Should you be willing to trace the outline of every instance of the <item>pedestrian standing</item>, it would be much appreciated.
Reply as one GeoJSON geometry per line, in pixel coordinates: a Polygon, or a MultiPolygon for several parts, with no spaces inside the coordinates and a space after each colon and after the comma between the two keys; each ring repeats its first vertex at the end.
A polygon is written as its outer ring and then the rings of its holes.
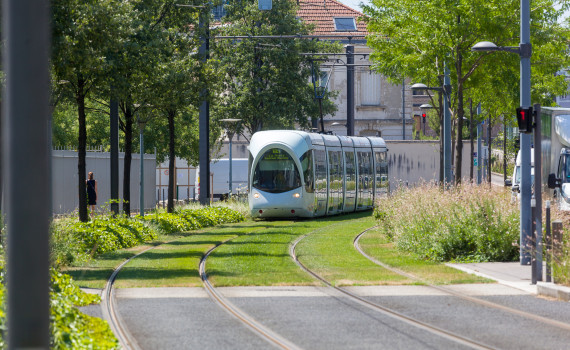
{"type": "Polygon", "coordinates": [[[97,199],[97,182],[98,181],[94,180],[94,176],[93,172],[89,172],[88,175],[88,180],[86,180],[87,193],[88,199],[88,204],[91,208],[91,217],[95,216],[94,215],[95,207],[97,199]]]}

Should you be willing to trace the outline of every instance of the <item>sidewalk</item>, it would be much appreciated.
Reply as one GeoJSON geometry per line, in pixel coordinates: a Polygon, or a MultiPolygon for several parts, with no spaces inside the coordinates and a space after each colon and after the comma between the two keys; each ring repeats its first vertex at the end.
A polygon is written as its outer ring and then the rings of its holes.
{"type": "MultiPolygon", "coordinates": [[[[518,262],[500,263],[478,263],[456,264],[448,263],[447,265],[466,272],[497,281],[498,283],[522,290],[529,293],[542,296],[547,296],[561,300],[570,301],[570,287],[559,286],[552,283],[540,282],[535,285],[531,284],[531,265],[522,265],[518,262]]],[[[543,270],[543,279],[545,280],[546,276],[545,267],[543,270]]]]}

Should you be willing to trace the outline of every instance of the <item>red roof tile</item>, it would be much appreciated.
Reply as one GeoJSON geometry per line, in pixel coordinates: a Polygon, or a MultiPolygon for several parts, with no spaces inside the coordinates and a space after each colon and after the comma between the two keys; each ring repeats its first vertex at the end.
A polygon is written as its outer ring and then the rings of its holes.
{"type": "Polygon", "coordinates": [[[351,34],[356,35],[364,35],[368,34],[365,23],[357,19],[364,16],[363,14],[335,0],[298,0],[299,5],[298,16],[308,23],[315,24],[316,26],[312,34],[313,35],[337,35],[346,37],[346,36],[351,34]],[[335,17],[354,17],[357,24],[357,31],[339,31],[335,29],[334,20],[335,17]]]}

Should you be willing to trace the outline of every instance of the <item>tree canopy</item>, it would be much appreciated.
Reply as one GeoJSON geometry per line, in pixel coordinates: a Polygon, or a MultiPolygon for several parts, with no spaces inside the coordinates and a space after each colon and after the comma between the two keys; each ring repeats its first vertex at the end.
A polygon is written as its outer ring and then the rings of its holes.
{"type": "MultiPolygon", "coordinates": [[[[364,6],[364,13],[368,15],[368,29],[372,33],[368,38],[368,44],[373,50],[374,69],[394,80],[399,80],[403,75],[413,82],[421,82],[433,86],[441,86],[439,78],[443,73],[444,62],[450,67],[452,86],[452,114],[456,120],[456,181],[461,181],[460,174],[464,101],[467,96],[482,102],[483,110],[493,104],[492,109],[503,113],[514,110],[513,106],[518,105],[518,56],[506,53],[480,53],[470,51],[473,45],[481,41],[490,41],[499,46],[519,46],[520,17],[519,0],[442,0],[426,1],[404,0],[373,0],[369,6],[364,6]]],[[[533,58],[532,95],[534,101],[552,105],[555,95],[567,89],[563,77],[556,77],[556,72],[569,64],[567,52],[567,31],[557,22],[564,9],[568,7],[568,1],[556,1],[562,7],[557,11],[552,0],[538,0],[532,2],[531,17],[531,40],[533,47],[533,58]]]]}

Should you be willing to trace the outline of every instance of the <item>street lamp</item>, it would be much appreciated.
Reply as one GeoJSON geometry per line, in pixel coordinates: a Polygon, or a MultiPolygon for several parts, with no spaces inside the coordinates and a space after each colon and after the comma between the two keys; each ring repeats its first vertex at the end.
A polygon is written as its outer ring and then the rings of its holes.
{"type": "Polygon", "coordinates": [[[413,84],[411,87],[412,90],[430,90],[437,91],[443,94],[443,108],[444,112],[443,125],[443,132],[442,136],[443,142],[443,164],[444,176],[443,178],[445,186],[451,182],[451,115],[449,109],[450,102],[449,99],[451,91],[451,87],[449,75],[449,71],[446,64],[444,67],[444,85],[441,87],[428,87],[427,85],[420,83],[413,84]]]}
{"type": "Polygon", "coordinates": [[[140,215],[144,218],[144,133],[143,133],[146,122],[139,117],[137,120],[139,128],[140,134],[140,138],[139,136],[140,142],[140,184],[139,201],[140,199],[139,205],[140,215]]]}
{"type": "MultiPolygon", "coordinates": [[[[526,108],[531,107],[531,64],[530,60],[532,53],[532,49],[530,41],[530,0],[521,0],[520,19],[520,43],[518,47],[498,46],[491,42],[486,41],[477,43],[472,47],[472,51],[480,52],[485,51],[503,51],[518,54],[520,57],[520,103],[521,107],[526,108]]],[[[521,177],[520,190],[521,194],[520,209],[520,261],[521,265],[527,265],[531,263],[531,257],[527,249],[531,243],[532,222],[531,209],[531,178],[530,135],[521,132],[520,137],[521,163],[521,177]]],[[[537,201],[535,217],[536,221],[537,240],[541,239],[542,231],[542,207],[540,191],[540,172],[535,171],[535,185],[537,189],[537,201]]],[[[535,164],[540,164],[540,153],[537,149],[539,145],[535,145],[535,164]]]]}
{"type": "Polygon", "coordinates": [[[235,132],[235,128],[232,129],[231,126],[241,121],[241,119],[229,118],[225,119],[221,119],[220,121],[224,123],[226,127],[226,131],[228,135],[229,141],[229,192],[229,197],[231,197],[232,191],[232,139],[235,132]]]}
{"type": "Polygon", "coordinates": [[[328,79],[323,86],[323,80],[320,75],[318,70],[314,68],[314,64],[312,64],[312,73],[311,78],[314,89],[314,94],[319,103],[320,118],[321,126],[321,132],[323,133],[325,132],[324,128],[324,124],[322,106],[322,100],[326,92],[328,83],[328,79]]]}

